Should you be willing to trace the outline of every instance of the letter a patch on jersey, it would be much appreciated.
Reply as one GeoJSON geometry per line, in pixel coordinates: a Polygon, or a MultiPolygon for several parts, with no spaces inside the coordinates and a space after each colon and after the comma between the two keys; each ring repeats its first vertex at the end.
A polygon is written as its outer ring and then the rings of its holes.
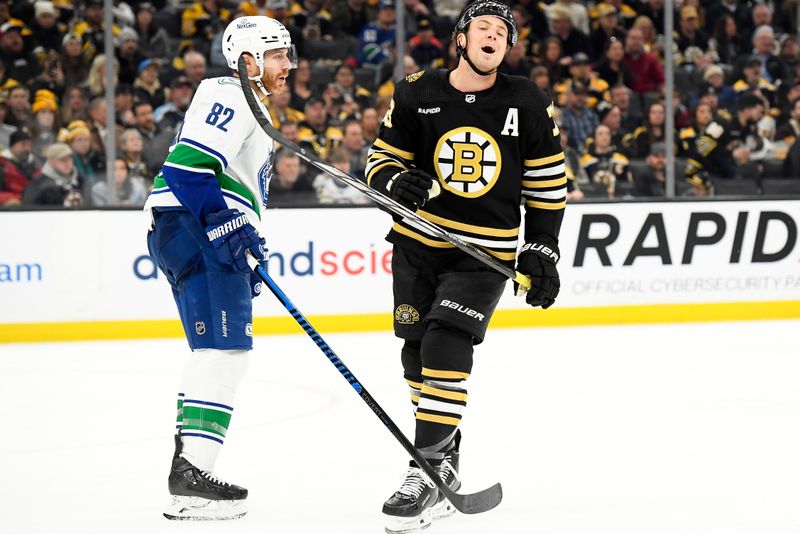
{"type": "Polygon", "coordinates": [[[518,108],[509,108],[501,135],[512,136],[516,137],[519,135],[518,128],[519,121],[518,112],[518,108]]]}

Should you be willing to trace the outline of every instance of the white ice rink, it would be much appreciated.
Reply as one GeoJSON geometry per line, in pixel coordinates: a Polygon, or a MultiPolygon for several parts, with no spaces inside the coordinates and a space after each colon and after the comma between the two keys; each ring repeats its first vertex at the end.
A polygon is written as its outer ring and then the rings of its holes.
{"type": "MultiPolygon", "coordinates": [[[[505,497],[498,509],[476,516],[458,515],[433,525],[429,534],[515,533],[568,534],[800,534],[800,321],[775,322],[490,331],[487,342],[477,348],[462,447],[463,490],[474,491],[502,481],[505,497]]],[[[397,486],[407,464],[407,454],[303,332],[293,336],[257,338],[250,369],[237,399],[235,415],[216,471],[224,478],[250,488],[249,514],[238,522],[177,524],[160,516],[167,499],[166,478],[173,445],[174,400],[186,349],[183,340],[22,345],[0,345],[0,402],[3,408],[0,454],[0,533],[40,533],[261,533],[382,533],[381,504],[397,486]]],[[[321,333],[386,411],[410,435],[413,421],[399,362],[399,342],[389,334],[330,335],[321,333]]]]}

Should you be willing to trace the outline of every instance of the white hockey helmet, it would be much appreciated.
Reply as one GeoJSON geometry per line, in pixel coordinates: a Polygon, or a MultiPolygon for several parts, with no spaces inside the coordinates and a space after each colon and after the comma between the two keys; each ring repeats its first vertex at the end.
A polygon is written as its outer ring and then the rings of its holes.
{"type": "Polygon", "coordinates": [[[263,74],[264,56],[265,51],[276,49],[287,49],[292,68],[296,68],[297,62],[297,55],[289,33],[282,23],[274,19],[264,16],[244,16],[231,21],[225,29],[222,40],[222,50],[229,67],[236,71],[238,67],[238,59],[242,53],[246,52],[253,56],[257,65],[263,74]]]}

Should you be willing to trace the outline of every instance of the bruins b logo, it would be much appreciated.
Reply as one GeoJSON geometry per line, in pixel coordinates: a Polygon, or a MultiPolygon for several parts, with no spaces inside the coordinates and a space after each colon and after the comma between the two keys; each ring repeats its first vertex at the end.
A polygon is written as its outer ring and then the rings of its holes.
{"type": "Polygon", "coordinates": [[[500,175],[501,165],[501,155],[498,143],[487,133],[475,127],[460,127],[449,131],[440,138],[435,149],[435,169],[440,181],[446,189],[460,196],[472,198],[482,196],[492,188],[500,175]]]}

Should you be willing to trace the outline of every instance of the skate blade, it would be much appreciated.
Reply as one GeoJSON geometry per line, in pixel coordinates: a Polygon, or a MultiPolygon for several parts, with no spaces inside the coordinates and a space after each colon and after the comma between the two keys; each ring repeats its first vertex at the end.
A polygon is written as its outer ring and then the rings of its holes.
{"type": "Polygon", "coordinates": [[[247,513],[246,500],[211,500],[198,497],[182,496],[173,496],[172,502],[163,514],[168,520],[191,521],[211,521],[232,520],[240,518],[247,513]]]}
{"type": "Polygon", "coordinates": [[[417,516],[411,517],[401,517],[384,514],[385,520],[385,530],[386,534],[409,534],[419,532],[430,527],[433,519],[431,515],[431,509],[427,509],[417,516]]]}
{"type": "Polygon", "coordinates": [[[435,521],[446,518],[455,514],[457,510],[448,499],[444,498],[438,503],[431,508],[431,516],[433,521],[435,521]]]}

